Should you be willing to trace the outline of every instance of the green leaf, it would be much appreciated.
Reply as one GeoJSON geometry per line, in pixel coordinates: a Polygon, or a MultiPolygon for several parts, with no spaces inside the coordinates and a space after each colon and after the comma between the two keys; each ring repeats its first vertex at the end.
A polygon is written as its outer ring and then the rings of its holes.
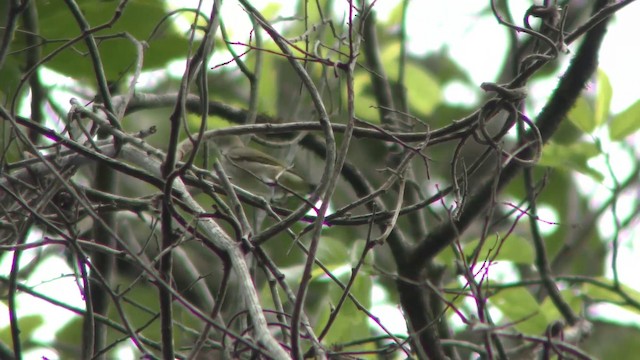
{"type": "Polygon", "coordinates": [[[449,246],[442,250],[436,257],[436,261],[437,259],[438,263],[443,264],[447,266],[450,266],[455,265],[455,260],[456,258],[454,253],[450,246],[449,246]]]}
{"type": "MultiPolygon", "coordinates": [[[[16,57],[8,56],[5,61],[4,65],[0,69],[0,86],[0,104],[8,104],[12,99],[19,84],[21,77],[21,70],[20,68],[22,61],[16,57]]],[[[23,92],[29,89],[25,85],[22,89],[23,92]]]]}
{"type": "Polygon", "coordinates": [[[271,19],[276,17],[276,16],[280,11],[282,7],[281,3],[274,2],[270,2],[260,11],[263,17],[267,19],[271,19]]]}
{"type": "MultiPolygon", "coordinates": [[[[583,297],[578,294],[572,289],[568,289],[560,292],[562,298],[569,306],[573,311],[573,312],[578,314],[581,312],[584,301],[583,297]]],[[[559,320],[564,319],[562,315],[559,311],[557,307],[551,299],[551,298],[547,296],[541,305],[541,311],[549,323],[555,320],[559,320]]]]}
{"type": "Polygon", "coordinates": [[[453,59],[450,54],[450,51],[446,46],[437,52],[430,52],[418,61],[419,63],[424,66],[437,78],[440,84],[446,84],[453,81],[459,81],[464,84],[475,86],[471,80],[466,70],[453,59]]]}
{"type": "Polygon", "coordinates": [[[592,359],[629,359],[640,353],[640,342],[637,341],[640,339],[640,329],[634,325],[626,326],[615,322],[611,322],[604,320],[590,319],[590,323],[594,326],[589,333],[589,340],[581,343],[581,347],[592,359]]]}
{"type": "MultiPolygon", "coordinates": [[[[101,38],[96,41],[100,52],[101,64],[109,80],[117,79],[126,72],[132,71],[135,64],[136,52],[134,44],[123,36],[107,37],[112,35],[128,33],[139,41],[146,41],[148,46],[143,55],[145,69],[163,67],[170,60],[186,54],[188,47],[188,40],[184,35],[179,33],[174,25],[175,19],[171,17],[160,23],[167,13],[164,2],[152,0],[140,0],[128,3],[119,19],[111,26],[94,33],[95,37],[101,38]]],[[[42,38],[51,40],[43,45],[43,57],[59,49],[67,41],[79,36],[82,32],[77,22],[64,2],[56,1],[38,2],[39,26],[42,38]]],[[[95,71],[87,51],[85,41],[81,40],[68,47],[46,63],[47,67],[71,77],[80,79],[93,78],[95,71]]],[[[78,5],[85,19],[92,28],[105,24],[111,20],[118,5],[117,1],[78,0],[78,5]]],[[[24,37],[16,40],[21,48],[25,48],[24,37]]]]}
{"type": "MultiPolygon", "coordinates": [[[[529,240],[519,235],[513,234],[508,235],[508,238],[504,239],[505,234],[500,234],[496,236],[492,236],[486,240],[478,256],[479,261],[508,261],[516,264],[529,265],[533,264],[535,257],[533,248],[529,240]],[[502,244],[499,243],[503,238],[502,244]]],[[[456,257],[450,246],[439,253],[436,259],[440,263],[451,268],[455,268],[456,264],[456,257]]],[[[479,238],[468,242],[463,245],[463,253],[466,259],[470,259],[479,243],[479,238]]]]}
{"type": "Polygon", "coordinates": [[[541,310],[540,306],[533,296],[524,288],[509,288],[501,291],[494,295],[490,299],[491,303],[497,307],[508,319],[507,321],[512,324],[517,330],[526,334],[541,334],[546,328],[548,323],[541,310]]]}
{"type": "Polygon", "coordinates": [[[386,24],[390,26],[396,25],[401,23],[402,22],[402,18],[404,6],[403,2],[398,2],[398,3],[391,11],[388,17],[386,24]]]}
{"type": "Polygon", "coordinates": [[[612,95],[612,88],[608,76],[599,68],[597,78],[597,94],[595,102],[595,119],[594,117],[596,127],[604,123],[607,119],[609,115],[610,106],[612,95]]]}
{"type": "Polygon", "coordinates": [[[436,79],[425,69],[419,67],[411,63],[406,66],[405,83],[407,96],[409,105],[412,110],[418,112],[419,115],[426,116],[432,114],[435,109],[442,101],[442,95],[440,87],[436,79]]]}
{"type": "Polygon", "coordinates": [[[603,284],[605,286],[600,286],[590,283],[585,283],[582,288],[583,294],[596,301],[608,302],[619,305],[625,309],[637,314],[640,314],[640,310],[635,306],[625,306],[620,304],[628,303],[625,297],[626,296],[637,303],[640,303],[640,292],[624,284],[620,284],[618,290],[614,290],[614,284],[613,280],[601,277],[593,279],[603,284]],[[625,296],[621,296],[624,292],[625,296]]]}
{"type": "MultiPolygon", "coordinates": [[[[259,112],[270,114],[276,114],[278,109],[278,84],[280,83],[278,80],[278,70],[280,67],[280,59],[276,56],[271,55],[262,57],[262,70],[259,75],[258,90],[259,95],[258,98],[258,108],[259,112]]],[[[252,71],[255,67],[256,59],[256,54],[252,52],[247,55],[245,63],[252,71]]],[[[274,45],[270,42],[265,46],[269,49],[274,45]]],[[[272,49],[277,51],[277,49],[272,49]]]]}
{"type": "MultiPolygon", "coordinates": [[[[442,94],[440,86],[437,80],[426,68],[422,68],[413,63],[407,63],[405,67],[404,82],[408,101],[411,111],[417,112],[421,116],[429,116],[442,101],[442,94]]],[[[382,60],[388,79],[395,82],[399,82],[399,65],[401,44],[397,41],[386,47],[381,56],[382,60]]]]}
{"type": "MultiPolygon", "coordinates": [[[[532,264],[534,260],[534,252],[530,241],[523,237],[511,233],[506,239],[502,235],[490,237],[486,240],[482,249],[479,255],[479,260],[487,260],[491,259],[499,261],[509,261],[520,264],[532,264]]],[[[463,251],[467,257],[473,254],[474,250],[479,244],[479,238],[464,245],[463,251]]]]}
{"type": "MultiPolygon", "coordinates": [[[[33,314],[35,315],[18,316],[18,326],[20,330],[20,338],[27,343],[32,343],[26,340],[30,340],[35,330],[39,327],[44,323],[44,319],[41,315],[33,314]]],[[[13,342],[11,334],[11,329],[9,324],[6,328],[0,329],[0,341],[10,347],[13,347],[13,342]]]]}
{"type": "Polygon", "coordinates": [[[330,237],[322,237],[317,253],[317,258],[328,266],[341,266],[349,263],[350,258],[349,253],[349,249],[344,241],[330,237]]]}
{"type": "Polygon", "coordinates": [[[591,133],[596,127],[596,122],[594,112],[589,103],[584,96],[579,97],[567,116],[570,121],[580,129],[587,133],[591,133]]]}
{"type": "MultiPolygon", "coordinates": [[[[333,272],[346,266],[350,266],[350,251],[344,242],[334,238],[328,237],[322,237],[317,253],[317,257],[329,271],[333,272]]],[[[297,283],[302,275],[303,267],[300,263],[295,265],[283,268],[283,273],[285,273],[287,280],[293,283],[291,284],[297,283]]],[[[313,281],[328,281],[328,279],[324,277],[325,273],[320,267],[315,267],[312,273],[313,281]]]]}
{"type": "MultiPolygon", "coordinates": [[[[354,305],[353,301],[347,298],[344,302],[336,319],[323,341],[325,344],[343,344],[350,341],[361,340],[370,336],[370,330],[368,322],[368,317],[354,305]]],[[[366,308],[371,307],[371,298],[372,282],[369,276],[358,276],[355,280],[349,292],[366,308]]],[[[337,305],[343,292],[337,285],[331,284],[328,291],[329,297],[328,301],[322,307],[321,314],[316,326],[316,332],[319,333],[324,328],[326,324],[332,309],[337,305]]],[[[357,350],[372,350],[373,344],[367,341],[368,345],[357,346],[357,350]]],[[[339,278],[344,283],[346,283],[350,274],[345,274],[339,278]]]]}
{"type": "MultiPolygon", "coordinates": [[[[63,349],[74,349],[78,344],[82,338],[83,328],[83,319],[81,316],[77,316],[72,319],[55,333],[55,343],[63,349]]],[[[64,353],[68,356],[71,355],[68,353],[64,353]]]]}
{"type": "Polygon", "coordinates": [[[609,135],[611,140],[618,141],[636,132],[640,127],[640,99],[612,119],[609,125],[609,135]]]}
{"type": "Polygon", "coordinates": [[[401,45],[400,41],[394,40],[396,41],[390,41],[388,45],[385,46],[381,54],[381,58],[387,77],[393,79],[397,79],[398,73],[398,62],[401,51],[401,45]]]}
{"type": "MultiPolygon", "coordinates": [[[[160,323],[159,318],[156,318],[160,306],[156,288],[145,284],[134,287],[124,295],[125,300],[122,305],[122,309],[126,315],[131,325],[135,328],[143,335],[155,341],[160,340],[160,323]]],[[[114,306],[109,308],[109,318],[116,322],[120,322],[121,315],[114,306]]],[[[114,341],[124,335],[118,331],[112,329],[108,331],[108,341],[114,341]]]]}
{"type": "Polygon", "coordinates": [[[556,131],[553,135],[552,140],[556,143],[562,145],[569,145],[574,143],[578,141],[583,134],[584,134],[582,130],[577,127],[573,122],[569,121],[561,121],[556,131]]]}
{"type": "Polygon", "coordinates": [[[541,158],[538,165],[556,168],[563,171],[570,170],[574,170],[591,177],[598,181],[602,181],[604,177],[600,172],[592,168],[588,164],[588,160],[600,154],[600,151],[595,144],[584,142],[578,142],[567,146],[551,143],[544,147],[541,158]]]}
{"type": "MultiPolygon", "coordinates": [[[[369,80],[369,75],[365,73],[357,73],[354,79],[355,108],[357,117],[376,123],[380,122],[378,109],[374,108],[377,104],[372,91],[369,80]]],[[[343,98],[347,99],[346,87],[345,86],[343,98]]]]}

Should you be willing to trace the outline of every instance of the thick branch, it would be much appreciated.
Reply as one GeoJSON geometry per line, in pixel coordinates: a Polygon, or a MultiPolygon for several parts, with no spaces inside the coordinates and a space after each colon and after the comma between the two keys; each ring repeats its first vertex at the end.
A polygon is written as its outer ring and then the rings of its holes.
{"type": "MultiPolygon", "coordinates": [[[[600,23],[586,34],[584,41],[580,47],[569,68],[562,78],[549,101],[538,116],[536,124],[545,143],[549,140],[573,105],[587,82],[597,67],[598,52],[606,31],[607,20],[600,23]]],[[[522,170],[522,165],[518,162],[510,162],[501,172],[498,179],[492,177],[485,180],[477,193],[471,195],[460,213],[460,218],[452,222],[444,223],[429,234],[416,247],[409,265],[416,270],[421,269],[426,260],[432,258],[453,242],[458,234],[465,230],[490,203],[493,197],[493,190],[497,179],[497,191],[502,189],[522,170]]],[[[599,10],[606,1],[599,1],[595,8],[599,10]]]]}

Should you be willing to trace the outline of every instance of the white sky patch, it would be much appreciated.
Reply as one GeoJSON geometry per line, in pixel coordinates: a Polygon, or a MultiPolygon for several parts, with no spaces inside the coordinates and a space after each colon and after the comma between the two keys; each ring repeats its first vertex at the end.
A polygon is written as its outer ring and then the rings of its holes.
{"type": "Polygon", "coordinates": [[[637,69],[640,62],[640,52],[635,42],[638,31],[638,19],[640,19],[640,3],[636,2],[629,5],[616,14],[613,22],[609,27],[600,52],[600,66],[609,77],[614,91],[611,106],[612,113],[618,113],[637,101],[640,96],[638,89],[640,82],[640,73],[637,69]]]}
{"type": "MultiPolygon", "coordinates": [[[[374,282],[371,293],[371,305],[372,303],[371,311],[388,330],[393,334],[398,334],[407,335],[407,329],[403,314],[397,305],[394,305],[389,302],[388,294],[384,288],[374,282]]],[[[379,327],[373,320],[369,319],[370,326],[374,329],[379,327]]]]}
{"type": "Polygon", "coordinates": [[[435,52],[447,47],[451,57],[455,59],[462,68],[466,69],[473,83],[479,84],[485,81],[491,81],[495,79],[502,66],[507,38],[507,34],[504,28],[497,26],[495,19],[481,15],[481,10],[486,7],[486,3],[470,0],[458,1],[427,2],[417,1],[410,2],[407,14],[407,31],[409,39],[408,47],[410,51],[416,54],[424,54],[428,52],[435,52]]]}
{"type": "Polygon", "coordinates": [[[558,228],[558,214],[556,210],[551,207],[542,203],[537,205],[537,214],[540,220],[532,220],[537,221],[539,230],[543,236],[548,236],[555,232],[558,228]]]}
{"type": "Polygon", "coordinates": [[[629,311],[617,305],[603,303],[589,307],[589,316],[603,321],[612,322],[618,324],[637,327],[640,322],[640,316],[635,312],[629,311]]]}
{"type": "MultiPolygon", "coordinates": [[[[64,302],[68,305],[84,309],[84,303],[81,299],[79,290],[73,276],[68,276],[72,272],[62,258],[55,256],[49,256],[46,260],[42,261],[29,279],[26,285],[31,287],[34,291],[64,302]]],[[[46,343],[54,340],[54,334],[50,325],[60,328],[76,315],[71,312],[27,294],[22,293],[17,296],[18,307],[17,312],[19,316],[26,316],[34,314],[43,316],[44,324],[36,330],[34,336],[38,340],[46,343]]],[[[3,273],[9,273],[8,268],[12,256],[7,256],[1,267],[3,273]]],[[[8,325],[8,317],[2,317],[0,321],[0,329],[8,325]]],[[[28,260],[30,255],[25,253],[24,260],[28,260]]]]}
{"type": "Polygon", "coordinates": [[[473,91],[468,85],[463,83],[459,81],[454,81],[444,86],[443,92],[445,103],[452,104],[459,104],[469,106],[471,106],[478,103],[479,97],[477,91],[473,91]]]}

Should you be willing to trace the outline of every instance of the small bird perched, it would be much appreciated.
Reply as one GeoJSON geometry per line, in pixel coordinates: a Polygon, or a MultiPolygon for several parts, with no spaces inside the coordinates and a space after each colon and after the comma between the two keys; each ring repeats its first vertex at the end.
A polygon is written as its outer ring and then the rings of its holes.
{"type": "Polygon", "coordinates": [[[221,154],[221,164],[229,176],[232,183],[237,186],[252,193],[271,199],[278,200],[291,195],[291,191],[305,195],[311,191],[311,185],[290,168],[275,158],[263,152],[245,145],[239,137],[234,135],[227,135],[216,137],[214,141],[221,154]]]}

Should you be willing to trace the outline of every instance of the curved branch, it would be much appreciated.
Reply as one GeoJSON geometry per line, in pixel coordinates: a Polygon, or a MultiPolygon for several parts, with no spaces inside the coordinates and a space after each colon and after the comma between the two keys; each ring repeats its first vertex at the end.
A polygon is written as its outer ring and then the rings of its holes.
{"type": "MultiPolygon", "coordinates": [[[[554,133],[563,119],[571,108],[597,66],[598,53],[606,31],[607,20],[603,20],[586,34],[585,39],[547,104],[539,114],[536,122],[542,141],[546,143],[554,133]]],[[[502,171],[498,178],[491,177],[485,180],[476,194],[472,195],[461,210],[459,218],[441,225],[423,239],[415,248],[408,266],[417,271],[428,261],[453,242],[457,235],[466,229],[491,202],[494,183],[498,181],[497,187],[498,191],[504,188],[520,171],[524,167],[518,162],[510,162],[502,171]]],[[[601,0],[595,6],[596,11],[606,5],[606,1],[601,0]]]]}

